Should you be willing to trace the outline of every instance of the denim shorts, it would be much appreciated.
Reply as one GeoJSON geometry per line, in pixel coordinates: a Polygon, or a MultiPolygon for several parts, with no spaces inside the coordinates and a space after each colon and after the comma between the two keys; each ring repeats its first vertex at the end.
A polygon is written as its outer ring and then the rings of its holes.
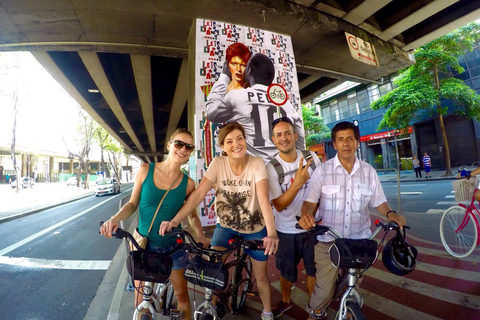
{"type": "MultiPolygon", "coordinates": [[[[232,239],[234,235],[240,236],[246,240],[261,240],[268,235],[267,234],[266,227],[260,231],[256,233],[251,234],[241,233],[233,230],[229,228],[225,228],[217,224],[211,241],[211,246],[216,246],[225,248],[229,248],[230,246],[228,242],[232,239]]],[[[246,253],[253,259],[257,261],[267,261],[269,256],[265,254],[263,250],[257,250],[245,249],[245,253],[246,253]]]]}
{"type": "MultiPolygon", "coordinates": [[[[176,252],[171,256],[173,261],[172,271],[173,270],[179,270],[184,269],[188,260],[188,253],[181,249],[180,250],[176,252]]],[[[176,246],[175,245],[163,246],[153,246],[148,243],[147,242],[147,246],[146,250],[160,253],[169,254],[173,251],[176,246]]]]}

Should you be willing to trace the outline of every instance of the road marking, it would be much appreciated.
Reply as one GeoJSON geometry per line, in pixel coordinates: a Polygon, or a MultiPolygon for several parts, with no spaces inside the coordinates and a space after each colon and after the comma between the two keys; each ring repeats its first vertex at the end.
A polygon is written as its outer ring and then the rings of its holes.
{"type": "Polygon", "coordinates": [[[401,187],[413,187],[424,186],[427,184],[414,184],[410,185],[406,184],[401,184],[401,187]]]}
{"type": "Polygon", "coordinates": [[[447,210],[443,209],[430,209],[425,213],[432,214],[442,214],[447,210]]]}
{"type": "Polygon", "coordinates": [[[455,196],[453,195],[449,195],[445,196],[445,198],[455,198],[455,196]]]}
{"type": "Polygon", "coordinates": [[[80,260],[61,260],[43,259],[9,257],[1,256],[0,259],[0,264],[12,265],[31,268],[57,269],[70,270],[107,270],[111,262],[111,261],[102,260],[98,261],[80,260]]]}
{"type": "Polygon", "coordinates": [[[458,205],[458,202],[452,201],[439,201],[441,202],[437,202],[436,205],[450,205],[448,206],[454,205],[458,205]]]}
{"type": "Polygon", "coordinates": [[[0,250],[0,256],[3,256],[10,252],[43,235],[65,224],[66,224],[75,219],[82,216],[110,200],[115,198],[110,198],[112,199],[107,199],[96,205],[75,215],[56,224],[37,233],[18,242],[2,250],[0,250]]]}
{"type": "Polygon", "coordinates": [[[423,192],[400,192],[401,195],[419,195],[423,194],[423,192]]]}

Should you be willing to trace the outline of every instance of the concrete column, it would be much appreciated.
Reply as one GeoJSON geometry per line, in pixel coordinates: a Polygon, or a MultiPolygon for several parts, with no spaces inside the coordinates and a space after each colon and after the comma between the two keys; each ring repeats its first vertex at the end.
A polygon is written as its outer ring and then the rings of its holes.
{"type": "Polygon", "coordinates": [[[381,141],[382,154],[383,164],[383,169],[389,168],[390,166],[390,156],[389,152],[388,143],[385,138],[382,138],[381,141]]]}

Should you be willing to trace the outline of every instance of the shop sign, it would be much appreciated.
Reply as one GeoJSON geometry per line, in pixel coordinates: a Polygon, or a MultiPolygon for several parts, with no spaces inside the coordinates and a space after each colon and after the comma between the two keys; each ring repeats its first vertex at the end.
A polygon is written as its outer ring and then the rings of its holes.
{"type": "Polygon", "coordinates": [[[397,130],[392,130],[384,132],[372,134],[371,135],[361,136],[360,141],[368,141],[386,138],[393,137],[396,131],[398,136],[398,134],[412,133],[413,131],[412,127],[411,126],[407,128],[407,132],[400,132],[397,130]]]}

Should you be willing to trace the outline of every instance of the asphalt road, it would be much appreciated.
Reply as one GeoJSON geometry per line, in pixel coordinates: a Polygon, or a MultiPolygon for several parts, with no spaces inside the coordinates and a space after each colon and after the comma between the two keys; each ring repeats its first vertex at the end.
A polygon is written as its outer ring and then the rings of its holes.
{"type": "Polygon", "coordinates": [[[94,197],[90,196],[81,200],[0,224],[1,243],[0,248],[0,277],[2,285],[0,289],[0,300],[1,320],[15,319],[60,319],[79,320],[83,319],[112,259],[117,251],[119,243],[102,237],[98,233],[99,221],[107,219],[118,210],[119,200],[126,195],[122,193],[117,196],[94,197]]]}

